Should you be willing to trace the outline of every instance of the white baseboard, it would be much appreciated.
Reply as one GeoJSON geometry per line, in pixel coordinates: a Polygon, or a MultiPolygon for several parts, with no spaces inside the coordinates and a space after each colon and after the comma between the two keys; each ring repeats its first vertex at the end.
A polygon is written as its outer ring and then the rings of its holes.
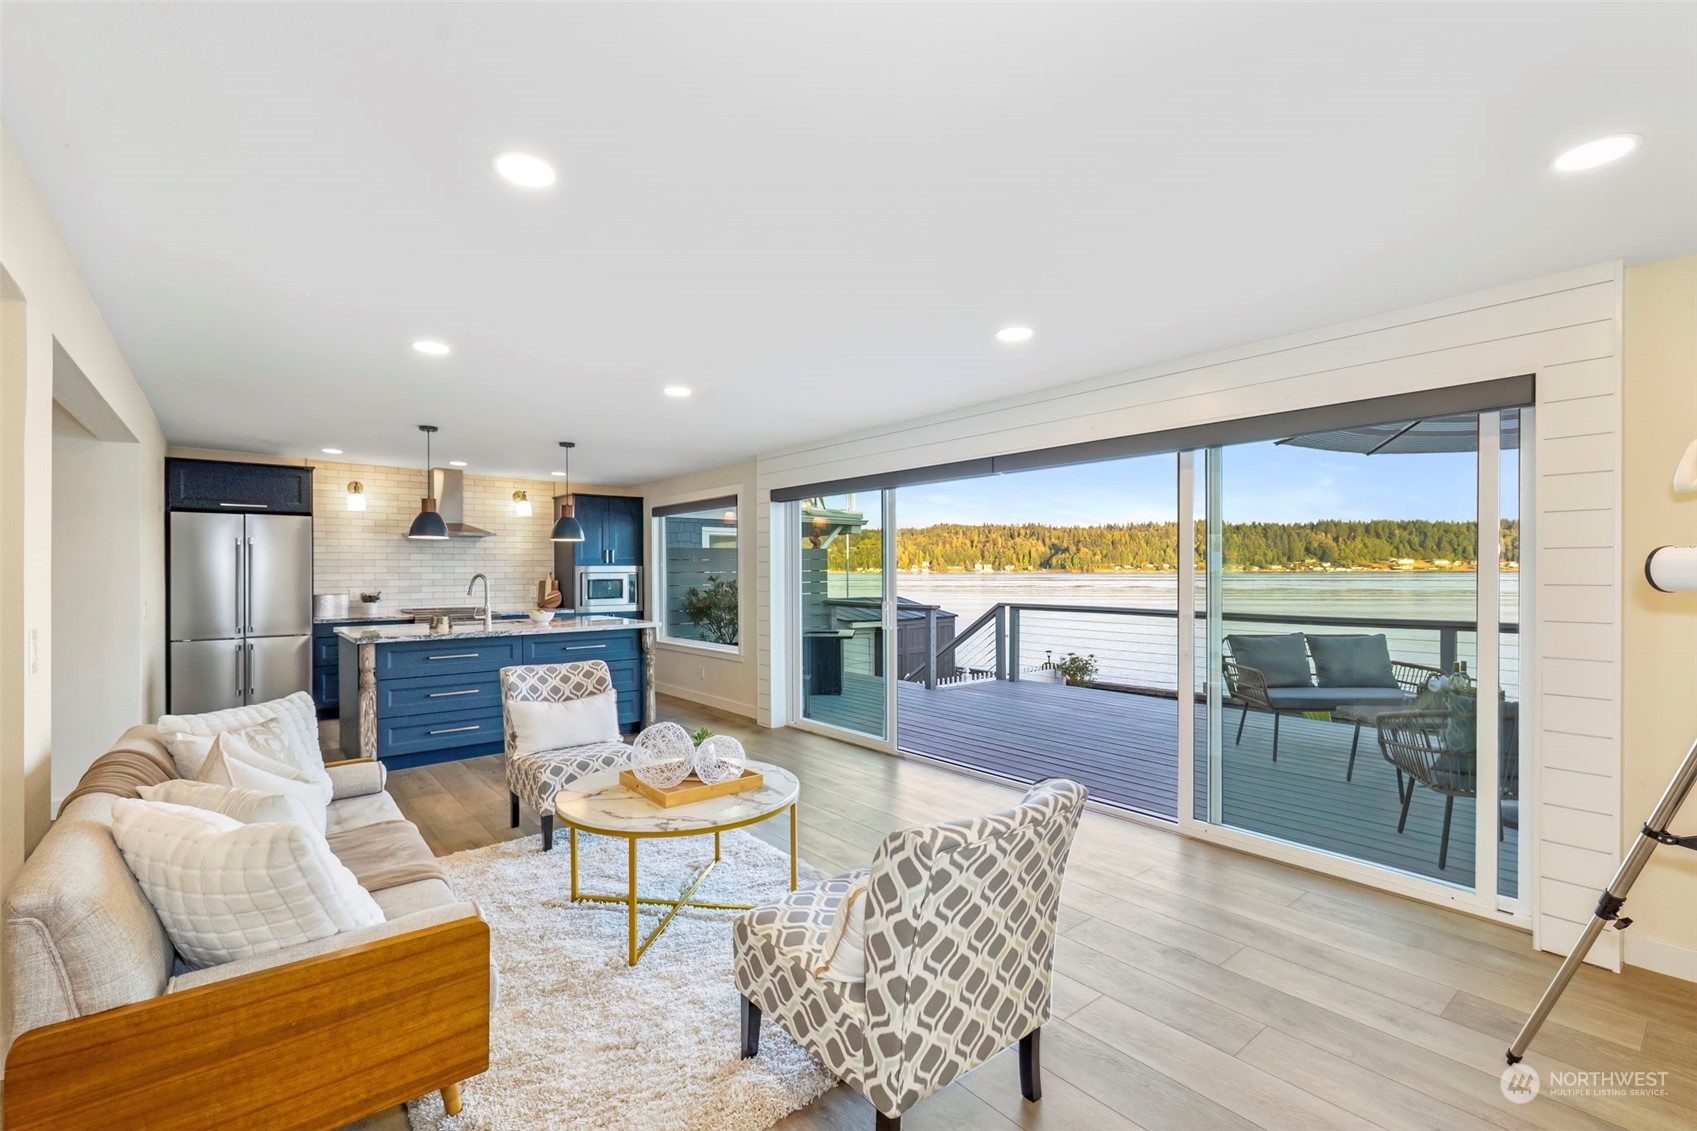
{"type": "Polygon", "coordinates": [[[726,697],[714,695],[691,688],[656,683],[656,693],[700,704],[722,712],[753,720],[758,716],[754,705],[740,702],[726,697]]]}
{"type": "Polygon", "coordinates": [[[1697,950],[1645,936],[1636,935],[1630,930],[1623,934],[1625,964],[1691,982],[1697,982],[1697,950]]]}

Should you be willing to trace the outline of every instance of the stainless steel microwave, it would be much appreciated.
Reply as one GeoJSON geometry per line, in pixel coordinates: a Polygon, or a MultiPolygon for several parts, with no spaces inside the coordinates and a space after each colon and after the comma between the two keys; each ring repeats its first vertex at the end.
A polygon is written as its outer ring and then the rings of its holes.
{"type": "Polygon", "coordinates": [[[576,568],[575,609],[577,613],[602,613],[635,612],[640,608],[639,567],[585,566],[576,568]]]}

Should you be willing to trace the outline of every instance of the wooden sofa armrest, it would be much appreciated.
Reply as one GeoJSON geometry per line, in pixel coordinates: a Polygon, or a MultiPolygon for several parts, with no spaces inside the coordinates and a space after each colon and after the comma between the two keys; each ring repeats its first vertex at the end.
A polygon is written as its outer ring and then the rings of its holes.
{"type": "Polygon", "coordinates": [[[258,1128],[307,1131],[342,1125],[435,1090],[448,1089],[488,1068],[490,1012],[490,938],[486,922],[469,917],[28,1031],[16,1039],[5,1061],[5,1120],[8,1131],[135,1126],[164,1131],[216,1128],[258,1128]]]}

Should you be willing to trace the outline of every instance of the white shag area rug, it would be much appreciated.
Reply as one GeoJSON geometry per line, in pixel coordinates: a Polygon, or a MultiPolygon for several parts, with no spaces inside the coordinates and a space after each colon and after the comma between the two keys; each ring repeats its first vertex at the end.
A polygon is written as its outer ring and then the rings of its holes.
{"type": "MultiPolygon", "coordinates": [[[[739,997],[733,982],[731,923],[740,912],[684,908],[634,968],[626,965],[627,920],[624,905],[570,902],[567,835],[557,833],[554,851],[542,853],[538,835],[455,854],[441,860],[457,893],[478,903],[491,929],[492,951],[501,973],[499,997],[492,1019],[490,1069],[462,1085],[462,1114],[448,1118],[435,1092],[407,1105],[413,1131],[523,1131],[527,1129],[665,1129],[669,1131],[760,1131],[827,1092],[837,1081],[769,1019],[764,1021],[758,1058],[740,1060],[739,997]]],[[[739,829],[723,834],[724,858],[695,895],[707,901],[757,903],[776,899],[788,891],[788,856],[739,829]]],[[[672,898],[712,855],[711,836],[645,840],[640,843],[640,894],[672,898]]],[[[582,891],[622,895],[626,885],[626,841],[580,834],[580,878],[582,891]]],[[[639,929],[645,938],[665,908],[639,910],[639,929]]],[[[821,873],[803,863],[800,883],[816,882],[821,873]]]]}

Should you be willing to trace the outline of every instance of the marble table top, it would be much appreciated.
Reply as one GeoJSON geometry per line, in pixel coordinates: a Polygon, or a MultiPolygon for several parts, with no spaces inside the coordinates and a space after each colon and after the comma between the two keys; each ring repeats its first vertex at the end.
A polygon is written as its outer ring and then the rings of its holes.
{"type": "Polygon", "coordinates": [[[620,785],[618,769],[591,774],[556,792],[555,809],[560,820],[583,830],[623,836],[644,836],[705,832],[773,815],[798,800],[799,782],[793,774],[780,766],[749,760],[747,766],[762,773],[763,785],[758,789],[665,809],[620,785]]]}

